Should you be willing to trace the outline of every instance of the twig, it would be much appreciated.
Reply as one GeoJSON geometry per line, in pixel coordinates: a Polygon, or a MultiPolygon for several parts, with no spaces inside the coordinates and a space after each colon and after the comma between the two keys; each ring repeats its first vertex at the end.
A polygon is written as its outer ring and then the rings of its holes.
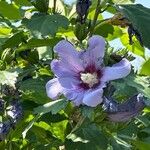
{"type": "Polygon", "coordinates": [[[53,9],[53,14],[57,13],[56,12],[56,1],[58,0],[54,0],[53,9]]]}
{"type": "Polygon", "coordinates": [[[93,23],[91,27],[89,36],[91,37],[93,33],[97,20],[98,16],[101,11],[100,4],[101,0],[98,0],[97,3],[97,4],[94,17],[93,23]]]}

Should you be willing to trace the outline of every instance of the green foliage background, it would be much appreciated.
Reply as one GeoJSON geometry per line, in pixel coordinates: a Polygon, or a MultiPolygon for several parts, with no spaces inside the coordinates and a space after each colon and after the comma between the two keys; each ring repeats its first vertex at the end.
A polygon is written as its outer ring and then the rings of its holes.
{"type": "Polygon", "coordinates": [[[19,149],[28,150],[59,150],[110,150],[146,150],[150,149],[150,113],[149,102],[147,99],[147,105],[142,114],[128,122],[124,123],[114,123],[107,120],[106,114],[102,111],[101,106],[95,108],[91,108],[84,106],[78,108],[74,107],[63,97],[55,101],[53,101],[47,97],[45,89],[46,82],[54,77],[49,66],[51,60],[57,57],[53,51],[53,47],[61,40],[66,38],[76,44],[78,48],[85,47],[89,34],[97,34],[106,38],[108,51],[106,61],[109,65],[115,61],[110,55],[115,54],[126,57],[131,60],[138,60],[139,56],[142,60],[142,65],[133,63],[133,69],[135,72],[131,74],[126,78],[112,82],[112,85],[117,89],[113,95],[118,101],[122,101],[128,98],[138,92],[143,93],[146,98],[150,100],[150,58],[145,51],[145,47],[150,48],[150,30],[149,26],[150,22],[150,9],[143,6],[134,4],[129,5],[135,1],[126,0],[122,1],[114,0],[103,0],[101,4],[99,15],[95,24],[94,19],[97,0],[93,1],[90,7],[87,21],[83,24],[77,24],[74,19],[78,17],[75,9],[75,5],[69,6],[60,0],[56,0],[56,7],[52,4],[53,0],[23,0],[11,0],[9,3],[4,0],[0,0],[0,84],[1,96],[5,101],[9,101],[14,98],[18,99],[21,103],[23,108],[23,117],[7,136],[5,141],[0,142],[0,149],[19,150],[19,149]],[[137,39],[133,37],[134,44],[130,46],[127,31],[127,26],[123,27],[113,17],[105,20],[103,16],[103,10],[114,15],[119,12],[128,19],[139,32],[143,41],[144,47],[142,47],[137,39]],[[115,39],[119,39],[125,46],[118,50],[111,47],[109,43],[115,39]],[[6,93],[6,87],[12,88],[14,92],[19,93],[15,95],[10,92],[6,93]],[[94,26],[88,28],[89,22],[94,26]],[[136,64],[140,69],[136,70],[136,64]]]}

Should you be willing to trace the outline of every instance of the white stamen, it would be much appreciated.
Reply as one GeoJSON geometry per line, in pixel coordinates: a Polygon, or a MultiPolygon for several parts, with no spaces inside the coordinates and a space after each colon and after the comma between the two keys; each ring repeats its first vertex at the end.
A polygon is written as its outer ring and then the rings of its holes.
{"type": "Polygon", "coordinates": [[[81,73],[81,79],[83,82],[84,83],[88,84],[90,88],[92,87],[99,82],[97,75],[97,73],[81,73]]]}

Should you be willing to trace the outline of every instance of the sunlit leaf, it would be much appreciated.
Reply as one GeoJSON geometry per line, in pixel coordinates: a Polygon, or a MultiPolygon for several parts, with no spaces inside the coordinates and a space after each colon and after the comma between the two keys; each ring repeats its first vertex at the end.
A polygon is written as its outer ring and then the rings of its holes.
{"type": "Polygon", "coordinates": [[[8,18],[9,19],[15,20],[16,19],[20,19],[21,17],[19,10],[19,9],[16,5],[12,4],[8,4],[8,3],[4,1],[0,1],[0,12],[3,16],[8,18]]]}
{"type": "Polygon", "coordinates": [[[143,47],[142,47],[137,39],[133,38],[133,43],[131,46],[129,43],[129,38],[128,34],[123,34],[120,38],[123,45],[127,47],[127,49],[134,53],[134,54],[144,57],[144,53],[145,51],[143,47]]]}
{"type": "Polygon", "coordinates": [[[11,28],[4,27],[0,27],[0,36],[2,36],[9,35],[12,30],[11,28]]]}
{"type": "Polygon", "coordinates": [[[136,0],[111,0],[116,4],[130,4],[134,2],[136,0]]]}
{"type": "Polygon", "coordinates": [[[118,27],[116,26],[114,26],[113,29],[113,33],[109,33],[107,38],[109,41],[113,40],[122,36],[123,34],[122,30],[118,27]]]}
{"type": "Polygon", "coordinates": [[[146,75],[150,76],[150,59],[148,59],[142,66],[141,71],[140,69],[140,74],[146,75]]]}

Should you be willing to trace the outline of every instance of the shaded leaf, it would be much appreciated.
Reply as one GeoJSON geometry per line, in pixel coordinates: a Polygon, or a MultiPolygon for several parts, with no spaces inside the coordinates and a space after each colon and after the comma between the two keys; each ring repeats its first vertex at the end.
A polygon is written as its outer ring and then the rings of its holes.
{"type": "Polygon", "coordinates": [[[35,39],[33,38],[31,39],[25,44],[20,45],[16,51],[17,52],[24,51],[24,50],[38,47],[49,46],[53,47],[58,41],[62,39],[63,38],[58,38],[44,39],[35,39]]]}
{"type": "Polygon", "coordinates": [[[32,5],[39,11],[45,13],[48,11],[49,0],[31,0],[32,5]]]}
{"type": "Polygon", "coordinates": [[[121,11],[129,20],[132,24],[134,28],[138,30],[141,35],[142,40],[144,45],[149,48],[150,48],[150,35],[149,37],[150,33],[150,27],[149,29],[150,20],[150,9],[143,6],[139,4],[135,4],[137,5],[121,5],[121,11]]]}
{"type": "Polygon", "coordinates": [[[71,139],[66,142],[66,148],[68,149],[89,150],[105,150],[107,147],[107,142],[108,142],[104,134],[101,132],[100,131],[95,124],[91,124],[83,123],[78,129],[67,136],[68,139],[71,139]]]}
{"type": "Polygon", "coordinates": [[[123,79],[125,83],[132,87],[136,88],[138,92],[142,93],[142,95],[143,93],[145,97],[150,98],[150,87],[149,89],[150,82],[148,78],[147,77],[135,76],[132,74],[129,75],[129,76],[123,79]]]}
{"type": "Polygon", "coordinates": [[[14,1],[17,5],[26,6],[31,6],[31,2],[30,4],[29,0],[14,0],[14,1]]]}
{"type": "Polygon", "coordinates": [[[58,99],[60,100],[53,101],[43,105],[44,106],[40,106],[34,109],[34,113],[37,114],[37,113],[40,114],[44,114],[50,112],[53,114],[55,114],[59,112],[59,111],[64,109],[67,105],[68,101],[67,101],[63,99],[58,99]]]}
{"type": "Polygon", "coordinates": [[[22,93],[22,98],[25,100],[29,100],[34,101],[34,102],[39,104],[43,104],[50,101],[51,100],[47,97],[45,87],[46,82],[42,80],[38,79],[30,79],[23,81],[21,85],[20,84],[20,89],[22,93]]]}
{"type": "Polygon", "coordinates": [[[53,15],[39,14],[35,14],[30,18],[32,19],[23,19],[22,23],[36,36],[39,37],[40,35],[45,36],[51,34],[51,35],[55,35],[57,31],[60,27],[65,28],[67,28],[69,24],[68,19],[65,17],[61,15],[57,14],[53,15]]]}
{"type": "Polygon", "coordinates": [[[137,140],[139,141],[135,141],[134,143],[137,149],[142,150],[146,150],[150,149],[150,143],[149,142],[145,142],[141,141],[137,140]]]}
{"type": "Polygon", "coordinates": [[[12,48],[17,47],[22,41],[23,43],[23,40],[25,36],[23,32],[21,32],[23,31],[19,32],[10,37],[7,41],[6,40],[2,47],[3,49],[8,48],[12,48]]]}

